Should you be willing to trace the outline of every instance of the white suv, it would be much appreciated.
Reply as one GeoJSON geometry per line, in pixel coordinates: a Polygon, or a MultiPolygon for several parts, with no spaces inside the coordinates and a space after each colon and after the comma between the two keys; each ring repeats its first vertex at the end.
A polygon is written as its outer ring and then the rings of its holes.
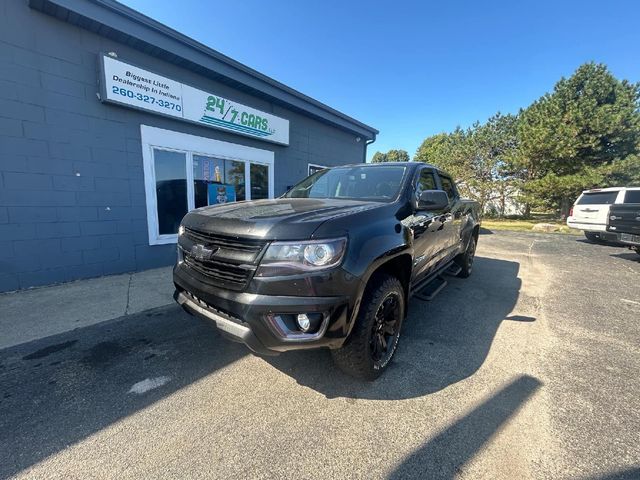
{"type": "Polygon", "coordinates": [[[577,199],[572,208],[567,219],[567,225],[572,228],[583,230],[586,237],[591,241],[606,240],[617,240],[617,235],[606,231],[609,209],[609,205],[613,204],[630,203],[640,203],[640,187],[612,187],[608,188],[585,190],[577,199]]]}

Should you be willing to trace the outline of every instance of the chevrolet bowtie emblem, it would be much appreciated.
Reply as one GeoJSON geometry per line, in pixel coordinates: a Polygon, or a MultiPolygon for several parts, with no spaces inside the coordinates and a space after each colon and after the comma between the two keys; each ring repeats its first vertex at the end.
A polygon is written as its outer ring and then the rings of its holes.
{"type": "Polygon", "coordinates": [[[204,245],[198,244],[192,246],[191,251],[191,255],[196,259],[200,261],[209,260],[218,249],[215,247],[211,249],[207,248],[204,245]]]}

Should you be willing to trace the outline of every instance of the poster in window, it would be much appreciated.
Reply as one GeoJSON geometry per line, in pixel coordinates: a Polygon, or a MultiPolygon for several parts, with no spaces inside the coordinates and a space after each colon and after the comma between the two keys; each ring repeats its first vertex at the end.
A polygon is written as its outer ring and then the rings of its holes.
{"type": "Polygon", "coordinates": [[[218,184],[214,183],[208,185],[208,195],[209,205],[223,204],[236,201],[236,195],[235,186],[226,184],[218,184]]]}

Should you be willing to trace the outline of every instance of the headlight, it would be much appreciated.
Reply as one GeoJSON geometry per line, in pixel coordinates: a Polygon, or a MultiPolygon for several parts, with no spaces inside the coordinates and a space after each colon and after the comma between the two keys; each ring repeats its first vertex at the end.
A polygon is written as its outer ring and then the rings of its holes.
{"type": "Polygon", "coordinates": [[[178,232],[178,236],[182,236],[183,235],[185,231],[185,227],[181,224],[179,227],[178,232]]]}
{"type": "Polygon", "coordinates": [[[297,274],[312,271],[316,271],[337,266],[341,261],[345,251],[346,243],[346,237],[337,239],[297,242],[274,242],[268,248],[255,275],[261,277],[297,274]]]}

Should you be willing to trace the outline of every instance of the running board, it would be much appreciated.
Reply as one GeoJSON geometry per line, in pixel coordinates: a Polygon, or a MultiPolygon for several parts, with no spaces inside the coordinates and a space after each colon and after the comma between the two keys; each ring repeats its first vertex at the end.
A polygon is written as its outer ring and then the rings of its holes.
{"type": "Polygon", "coordinates": [[[458,265],[454,263],[446,270],[443,273],[450,276],[457,276],[462,270],[462,268],[458,265]]]}
{"type": "Polygon", "coordinates": [[[433,300],[438,293],[447,285],[447,281],[441,276],[437,276],[430,282],[419,291],[413,296],[424,301],[429,301],[433,300]]]}

